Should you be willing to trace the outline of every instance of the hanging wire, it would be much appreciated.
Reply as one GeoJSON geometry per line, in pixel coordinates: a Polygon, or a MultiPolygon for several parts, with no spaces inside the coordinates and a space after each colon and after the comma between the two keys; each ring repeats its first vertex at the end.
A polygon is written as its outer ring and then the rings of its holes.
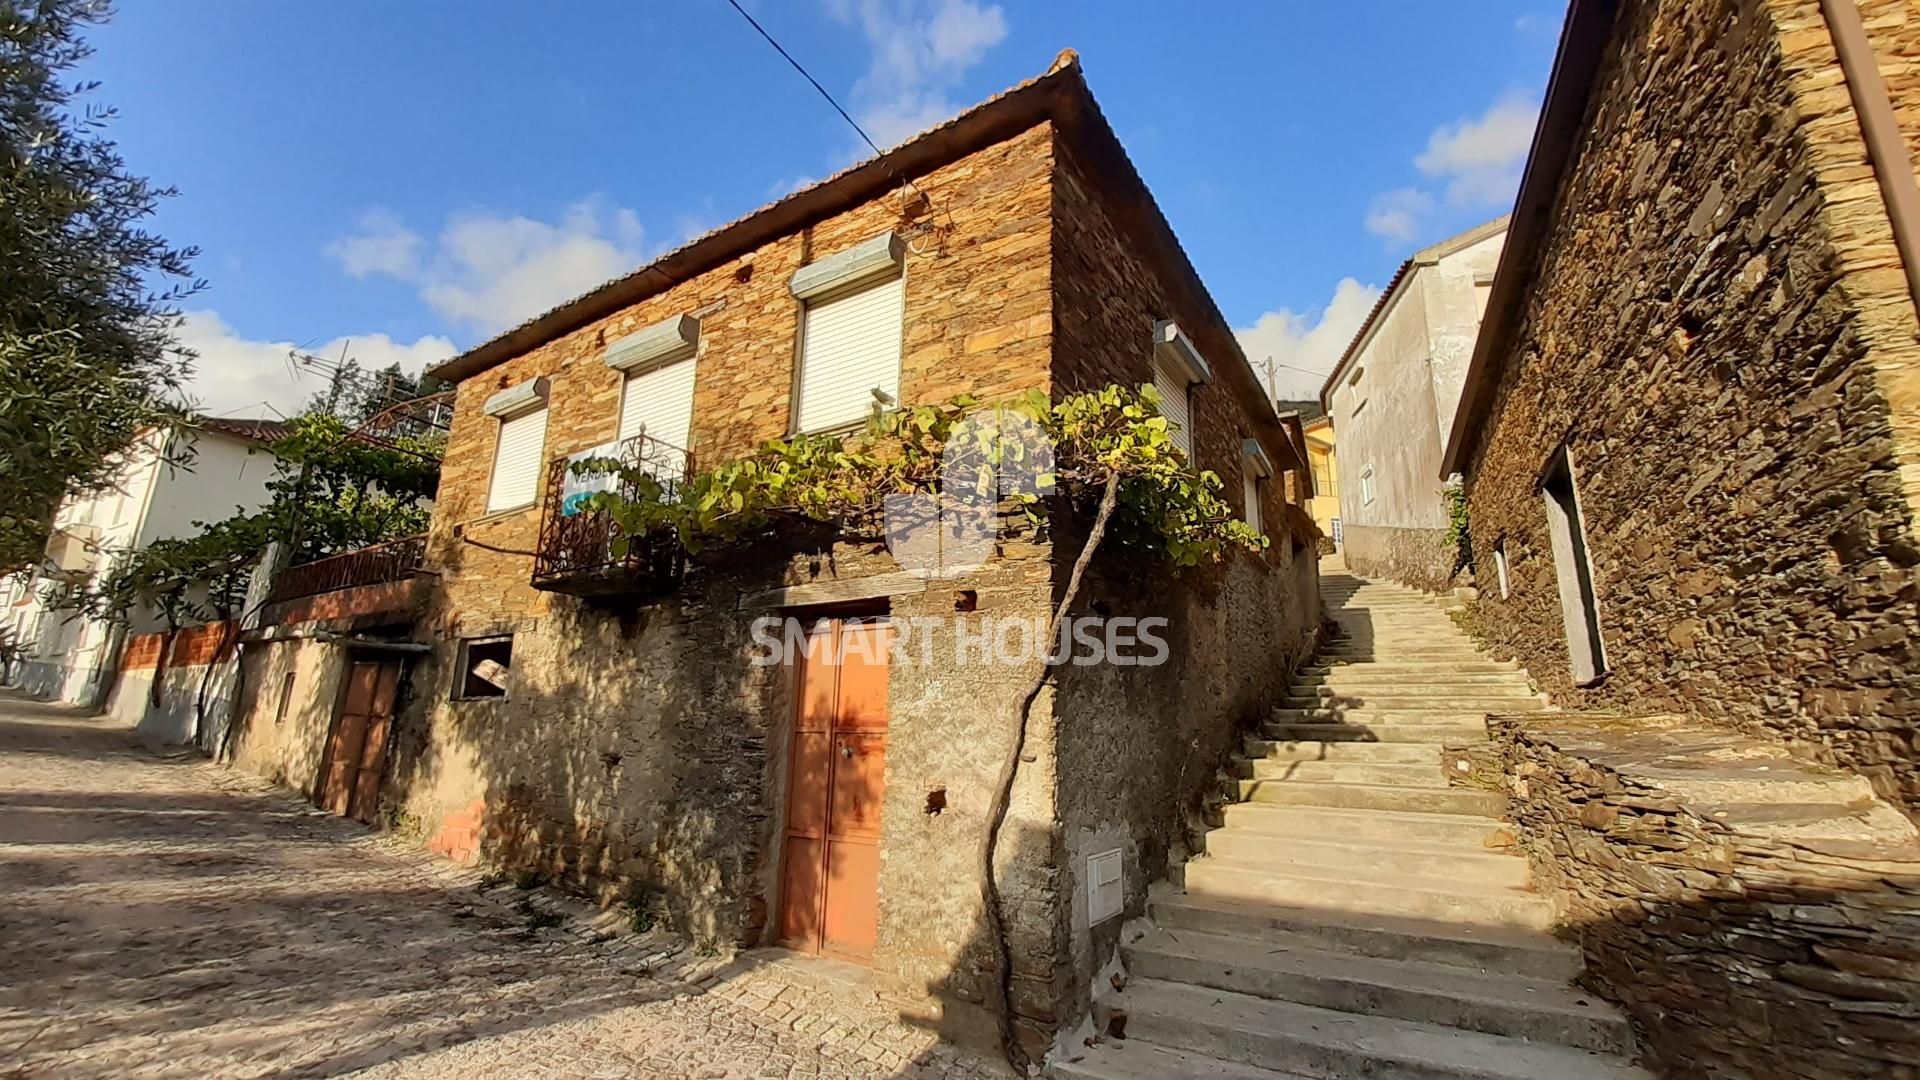
{"type": "MultiPolygon", "coordinates": [[[[878,158],[885,154],[862,127],[818,80],[736,0],[725,0],[796,72],[798,72],[860,137],[878,158]]],[[[933,198],[910,179],[889,168],[889,174],[900,180],[903,186],[912,190],[926,200],[930,208],[935,204],[933,198]]],[[[927,254],[908,241],[908,248],[918,255],[927,254]]]]}

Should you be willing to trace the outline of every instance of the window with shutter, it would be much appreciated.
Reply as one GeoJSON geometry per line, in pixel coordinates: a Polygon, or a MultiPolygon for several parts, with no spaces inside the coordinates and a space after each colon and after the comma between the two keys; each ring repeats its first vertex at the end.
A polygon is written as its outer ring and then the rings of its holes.
{"type": "Polygon", "coordinates": [[[1245,508],[1244,521],[1256,531],[1263,531],[1261,508],[1262,487],[1261,479],[1250,462],[1244,462],[1243,467],[1243,504],[1245,508]]]}
{"type": "Polygon", "coordinates": [[[823,431],[858,423],[870,412],[878,389],[892,401],[898,401],[903,312],[903,278],[896,276],[882,282],[838,296],[807,303],[804,314],[801,365],[796,406],[796,429],[805,432],[823,431]]]}
{"type": "MultiPolygon", "coordinates": [[[[628,376],[625,381],[619,420],[618,439],[624,441],[642,433],[681,452],[689,449],[696,362],[691,357],[628,376]]],[[[677,454],[664,454],[657,451],[648,457],[648,464],[676,473],[683,470],[684,460],[677,454]]]]}
{"type": "Polygon", "coordinates": [[[1192,459],[1194,452],[1190,399],[1191,386],[1185,373],[1176,369],[1170,364],[1156,359],[1154,366],[1154,383],[1163,400],[1161,407],[1162,414],[1176,427],[1172,434],[1173,441],[1192,459]]]}
{"type": "Polygon", "coordinates": [[[542,407],[501,421],[488,497],[487,508],[489,513],[529,505],[535,501],[546,432],[547,410],[542,407]]]}

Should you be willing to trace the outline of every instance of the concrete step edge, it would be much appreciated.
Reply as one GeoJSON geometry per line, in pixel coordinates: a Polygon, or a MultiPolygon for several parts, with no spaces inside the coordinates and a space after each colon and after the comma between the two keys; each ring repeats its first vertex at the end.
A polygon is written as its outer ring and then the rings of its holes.
{"type": "Polygon", "coordinates": [[[1556,981],[1420,961],[1373,957],[1322,949],[1262,950],[1246,939],[1189,930],[1174,934],[1161,929],[1123,946],[1129,973],[1172,981],[1174,977],[1143,971],[1155,962],[1204,974],[1184,981],[1251,996],[1480,1032],[1527,1038],[1616,1054],[1631,1044],[1626,1017],[1602,999],[1556,981]],[[1354,987],[1361,1001],[1352,1006],[1307,999],[1314,988],[1354,987]],[[1278,985],[1279,997],[1252,986],[1255,981],[1278,985]],[[1448,1019],[1433,1018],[1431,1011],[1448,1013],[1448,1019]],[[1429,1015],[1411,1015],[1425,1008],[1429,1015]]]}
{"type": "Polygon", "coordinates": [[[1651,1080],[1648,1074],[1619,1057],[1597,1056],[1587,1051],[1409,1021],[1350,1013],[1143,978],[1129,983],[1124,991],[1101,998],[1102,1015],[1119,1006],[1129,1012],[1129,1028],[1164,1045],[1162,1030],[1193,1050],[1202,1039],[1266,1058],[1263,1067],[1280,1066],[1329,1077],[1429,1078],[1445,1080],[1651,1080]]]}

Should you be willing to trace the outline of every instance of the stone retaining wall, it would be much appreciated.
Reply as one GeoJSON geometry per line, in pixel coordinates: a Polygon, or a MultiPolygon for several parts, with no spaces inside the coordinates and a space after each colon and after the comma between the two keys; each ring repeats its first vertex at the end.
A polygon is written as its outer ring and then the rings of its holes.
{"type": "MultiPolygon", "coordinates": [[[[1664,732],[1671,758],[1639,753],[1655,718],[1616,718],[1578,723],[1496,718],[1493,725],[1520,843],[1532,862],[1537,887],[1555,896],[1566,933],[1584,948],[1590,988],[1621,1005],[1634,1020],[1647,1062],[1668,1075],[1691,1077],[1914,1077],[1920,1071],[1920,852],[1904,819],[1885,805],[1857,800],[1834,820],[1807,813],[1803,799],[1837,783],[1833,774],[1801,770],[1775,751],[1695,727],[1664,732]],[[1684,794],[1689,784],[1705,792],[1723,790],[1743,802],[1718,804],[1684,794]],[[1749,768],[1728,768],[1725,762],[1744,758],[1749,768]]],[[[1836,790],[1858,794],[1865,784],[1847,777],[1836,790]]]]}
{"type": "Polygon", "coordinates": [[[1390,579],[1424,591],[1438,593],[1452,589],[1456,583],[1457,549],[1446,542],[1446,530],[1349,524],[1344,525],[1344,557],[1347,569],[1366,578],[1390,579]]]}

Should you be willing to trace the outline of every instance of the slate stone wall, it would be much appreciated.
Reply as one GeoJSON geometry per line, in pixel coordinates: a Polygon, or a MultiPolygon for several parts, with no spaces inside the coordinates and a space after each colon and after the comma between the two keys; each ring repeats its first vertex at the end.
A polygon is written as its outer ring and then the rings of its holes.
{"type": "Polygon", "coordinates": [[[1871,185],[1856,168],[1845,186],[1830,167],[1831,143],[1859,134],[1835,113],[1833,68],[1808,69],[1801,54],[1822,23],[1783,31],[1775,16],[1812,5],[1746,0],[1638,0],[1624,4],[1516,331],[1500,362],[1498,389],[1466,473],[1476,566],[1485,574],[1501,544],[1510,563],[1511,598],[1483,586],[1476,606],[1493,650],[1519,659],[1560,703],[1683,712],[1792,740],[1807,753],[1861,772],[1881,791],[1920,808],[1920,581],[1912,511],[1903,489],[1886,369],[1898,359],[1884,321],[1912,318],[1912,308],[1886,302],[1884,272],[1863,270],[1854,220],[1871,185]],[[1600,686],[1573,687],[1539,482],[1551,453],[1569,447],[1589,543],[1609,671],[1600,686]],[[1827,97],[1806,96],[1816,75],[1827,97]]]}
{"type": "MultiPolygon", "coordinates": [[[[1217,793],[1217,772],[1238,746],[1239,736],[1283,695],[1290,673],[1311,652],[1319,619],[1317,529],[1302,506],[1286,503],[1286,487],[1278,476],[1266,485],[1261,519],[1273,545],[1261,554],[1233,554],[1221,564],[1178,570],[1156,553],[1131,551],[1112,540],[1095,562],[1074,614],[1159,619],[1164,662],[1156,666],[1068,666],[1058,670],[1050,701],[1057,751],[1061,936],[1060,1022],[1076,1022],[1090,1005],[1096,971],[1112,956],[1122,922],[1144,910],[1146,887],[1186,856],[1207,795],[1217,793]],[[1117,848],[1123,851],[1126,914],[1090,926],[1085,880],[1087,856],[1117,848]]],[[[1229,377],[1231,331],[1144,257],[1140,213],[1118,205],[1106,194],[1094,165],[1061,144],[1054,196],[1055,380],[1063,393],[1113,384],[1136,385],[1151,380],[1150,331],[1156,319],[1173,318],[1195,341],[1216,371],[1216,382],[1194,393],[1198,463],[1227,479],[1222,495],[1238,509],[1241,442],[1254,433],[1252,410],[1229,377]]],[[[1056,539],[1062,584],[1085,522],[1076,522],[1056,539]]],[[[1129,653],[1148,656],[1155,647],[1141,646],[1129,653]]]]}
{"type": "MultiPolygon", "coordinates": [[[[788,433],[801,310],[787,286],[796,267],[893,229],[906,238],[902,395],[908,403],[940,401],[964,391],[988,400],[1049,387],[1051,126],[1043,123],[913,180],[930,205],[899,191],[806,227],[461,383],[425,563],[440,583],[415,635],[436,647],[409,671],[409,705],[397,722],[388,797],[424,824],[432,847],[513,867],[531,867],[610,902],[634,891],[667,909],[677,930],[723,945],[765,943],[777,908],[791,672],[750,666],[753,598],[780,587],[863,578],[900,569],[877,544],[845,543],[714,553],[679,591],[655,603],[588,602],[530,587],[542,505],[490,515],[484,510],[498,424],[480,406],[496,390],[541,375],[550,380],[546,457],[556,459],[614,437],[622,378],[601,362],[606,342],[676,314],[701,313],[690,449],[709,465],[788,433]],[[460,638],[513,633],[512,689],[505,699],[453,700],[454,665],[460,638]]],[[[967,1007],[984,999],[988,954],[980,929],[978,837],[1024,670],[986,668],[963,677],[948,664],[895,668],[875,967],[936,1023],[964,1040],[988,1026],[967,1007]],[[945,810],[925,812],[933,787],[946,788],[945,810]]],[[[1055,920],[1043,876],[1053,788],[1048,743],[1035,744],[1048,761],[1014,807],[1005,880],[1022,905],[1021,971],[1051,977],[1055,920]]],[[[898,615],[954,613],[955,589],[978,594],[978,615],[1045,612],[1052,587],[1049,553],[1030,536],[1010,538],[987,571],[926,593],[866,605],[898,615]]],[[[953,641],[940,639],[933,655],[951,658],[953,641]]]]}
{"type": "Polygon", "coordinates": [[[1636,1025],[1640,1052],[1655,1069],[1668,1076],[1715,1078],[1791,1077],[1818,1080],[1920,1076],[1920,850],[1787,840],[1738,831],[1661,790],[1581,755],[1565,752],[1523,722],[1494,724],[1512,813],[1538,887],[1558,901],[1564,931],[1580,943],[1587,961],[1587,985],[1624,1007],[1636,1025]]]}

